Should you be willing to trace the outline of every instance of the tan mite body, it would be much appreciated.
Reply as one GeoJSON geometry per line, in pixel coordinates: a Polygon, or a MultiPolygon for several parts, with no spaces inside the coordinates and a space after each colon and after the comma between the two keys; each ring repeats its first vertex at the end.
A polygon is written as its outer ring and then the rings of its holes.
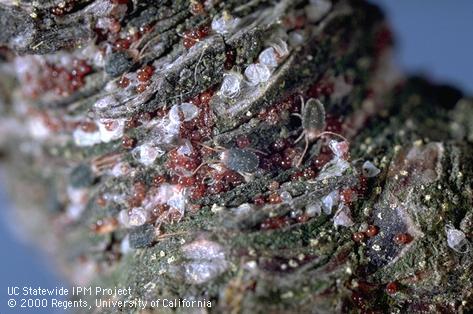
{"type": "Polygon", "coordinates": [[[317,139],[327,135],[332,135],[340,138],[346,140],[342,135],[328,131],[324,131],[326,127],[325,115],[325,111],[324,106],[318,99],[310,98],[306,103],[301,95],[301,114],[293,114],[300,118],[302,122],[302,126],[303,130],[301,134],[295,142],[296,143],[303,139],[305,140],[305,145],[304,150],[297,164],[298,168],[302,162],[305,155],[308,149],[309,144],[317,139]]]}

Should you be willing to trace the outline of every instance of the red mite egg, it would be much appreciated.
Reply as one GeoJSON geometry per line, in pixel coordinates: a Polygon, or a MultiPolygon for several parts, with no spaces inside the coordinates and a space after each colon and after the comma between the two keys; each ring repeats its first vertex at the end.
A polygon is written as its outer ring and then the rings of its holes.
{"type": "Polygon", "coordinates": [[[269,195],[268,200],[269,203],[274,204],[281,203],[282,201],[282,199],[278,193],[271,193],[273,194],[269,195]]]}
{"type": "Polygon", "coordinates": [[[267,113],[266,118],[266,122],[271,125],[276,125],[279,121],[280,120],[279,111],[277,108],[271,108],[267,113]]]}
{"type": "Polygon", "coordinates": [[[97,129],[97,127],[95,123],[91,122],[82,122],[80,125],[81,129],[85,132],[92,133],[90,132],[95,132],[97,129]]]}
{"type": "Polygon", "coordinates": [[[300,171],[293,173],[291,176],[291,181],[297,181],[302,180],[303,176],[303,172],[301,171],[300,171]]]}
{"type": "Polygon", "coordinates": [[[117,50],[125,50],[129,48],[131,44],[131,42],[129,40],[120,38],[115,41],[114,45],[117,50]]]}
{"type": "Polygon", "coordinates": [[[343,119],[340,117],[336,117],[327,115],[326,122],[326,131],[328,131],[341,134],[342,133],[343,125],[343,119]]]}
{"type": "Polygon", "coordinates": [[[262,222],[261,225],[261,229],[265,230],[274,229],[279,229],[281,228],[289,225],[289,220],[285,217],[272,217],[274,218],[269,218],[262,222]]]}
{"type": "Polygon", "coordinates": [[[280,167],[282,167],[284,169],[290,169],[292,167],[294,159],[289,156],[284,156],[281,161],[280,163],[280,167]]]}
{"type": "Polygon", "coordinates": [[[153,24],[148,24],[140,26],[139,31],[142,34],[144,34],[152,30],[153,26],[153,24]]]}
{"type": "Polygon", "coordinates": [[[61,16],[67,13],[68,13],[74,9],[75,1],[76,0],[71,0],[73,1],[67,1],[63,2],[57,6],[51,9],[51,13],[54,15],[59,16],[61,16]]]}
{"type": "Polygon", "coordinates": [[[364,241],[365,238],[365,234],[362,232],[357,232],[352,235],[352,237],[353,241],[357,242],[361,242],[364,241]]]}
{"type": "Polygon", "coordinates": [[[356,287],[359,292],[365,295],[369,294],[376,290],[377,289],[377,285],[362,280],[358,280],[357,283],[357,287],[356,287]]]}
{"type": "Polygon", "coordinates": [[[279,167],[281,162],[282,162],[282,156],[280,154],[276,153],[277,154],[273,154],[270,158],[270,162],[273,167],[279,167]]]}
{"type": "Polygon", "coordinates": [[[171,223],[178,221],[182,216],[180,212],[174,208],[171,208],[172,211],[170,211],[168,216],[171,223]]]}
{"type": "Polygon", "coordinates": [[[178,184],[179,176],[175,175],[174,174],[171,178],[170,183],[174,185],[178,184]]]}
{"type": "Polygon", "coordinates": [[[152,118],[152,116],[150,112],[144,112],[140,114],[139,119],[142,122],[149,122],[152,118]]]}
{"type": "Polygon", "coordinates": [[[239,148],[245,148],[249,146],[250,145],[250,141],[248,137],[246,136],[241,136],[236,139],[236,143],[239,148]]]}
{"type": "Polygon", "coordinates": [[[146,65],[143,69],[143,71],[149,75],[152,75],[153,74],[155,69],[154,67],[150,65],[146,65]]]}
{"type": "Polygon", "coordinates": [[[193,189],[191,195],[191,199],[196,200],[202,198],[205,194],[207,189],[205,184],[197,184],[193,189]]]}
{"type": "Polygon", "coordinates": [[[406,233],[400,233],[402,234],[398,234],[394,237],[394,241],[399,244],[407,244],[411,242],[412,240],[412,236],[406,233]]]}
{"type": "Polygon", "coordinates": [[[261,206],[265,204],[265,199],[263,195],[260,195],[256,196],[253,200],[254,204],[258,206],[261,206]]]}
{"type": "Polygon", "coordinates": [[[377,226],[373,225],[369,225],[366,230],[365,233],[368,237],[373,237],[377,235],[379,231],[379,228],[377,226]]]}
{"type": "Polygon", "coordinates": [[[275,181],[271,181],[268,187],[268,189],[271,191],[275,191],[279,189],[279,182],[275,181]]]}
{"type": "Polygon", "coordinates": [[[357,178],[359,179],[359,183],[355,190],[357,192],[357,196],[361,197],[366,194],[366,193],[368,190],[368,178],[365,177],[361,175],[357,178]]]}
{"type": "Polygon", "coordinates": [[[210,30],[208,26],[202,26],[197,29],[189,30],[184,33],[184,38],[183,43],[186,48],[189,49],[193,46],[201,39],[207,36],[210,30]]]}
{"type": "Polygon", "coordinates": [[[88,74],[93,70],[91,66],[84,60],[75,59],[74,61],[73,59],[73,69],[71,73],[74,76],[83,78],[82,77],[88,74]]]}
{"type": "Polygon", "coordinates": [[[123,78],[122,76],[118,82],[118,86],[121,88],[125,88],[129,86],[130,82],[130,80],[125,76],[123,76],[123,78]]]}
{"type": "Polygon", "coordinates": [[[233,186],[241,184],[241,176],[237,173],[233,171],[226,171],[224,175],[224,178],[225,182],[233,186]]]}
{"type": "Polygon", "coordinates": [[[131,43],[138,41],[141,37],[143,35],[139,32],[135,32],[132,34],[127,35],[126,40],[127,40],[131,43]]]}
{"type": "Polygon", "coordinates": [[[161,175],[158,175],[153,178],[153,184],[154,186],[158,186],[165,182],[166,182],[166,177],[161,175]]]}
{"type": "Polygon", "coordinates": [[[91,226],[92,229],[95,233],[100,234],[106,234],[114,231],[118,225],[118,221],[114,218],[104,218],[103,220],[99,220],[91,226]]]}
{"type": "Polygon", "coordinates": [[[191,204],[189,207],[189,212],[193,214],[197,213],[201,208],[203,206],[196,204],[191,204]]]}
{"type": "Polygon", "coordinates": [[[316,169],[317,170],[318,170],[322,169],[324,165],[330,161],[332,157],[330,153],[320,153],[314,160],[313,164],[316,169]]]}
{"type": "Polygon", "coordinates": [[[121,28],[120,22],[118,20],[114,19],[113,18],[109,27],[109,29],[112,33],[116,34],[120,32],[121,28]]]}
{"type": "Polygon", "coordinates": [[[210,31],[210,28],[209,27],[204,25],[205,26],[201,26],[197,31],[197,34],[199,39],[204,37],[208,35],[210,31]]]}
{"type": "Polygon", "coordinates": [[[272,145],[272,149],[277,152],[279,152],[283,150],[287,147],[287,141],[281,138],[278,138],[272,145]]]}
{"type": "Polygon", "coordinates": [[[110,121],[108,121],[104,123],[105,129],[109,131],[113,131],[116,127],[117,126],[117,122],[112,120],[110,121]]]}
{"type": "Polygon", "coordinates": [[[136,182],[134,185],[134,195],[132,196],[142,199],[145,197],[146,191],[146,185],[142,182],[136,182]]]}
{"type": "Polygon", "coordinates": [[[125,135],[122,139],[122,147],[126,149],[130,149],[134,147],[135,143],[135,140],[133,138],[126,136],[125,135]]]}
{"type": "Polygon", "coordinates": [[[192,98],[189,102],[197,106],[200,106],[201,104],[200,98],[200,94],[192,98]]]}
{"type": "Polygon", "coordinates": [[[132,129],[138,126],[139,125],[138,120],[137,118],[133,117],[131,118],[125,122],[125,128],[128,129],[132,129]]]}
{"type": "Polygon", "coordinates": [[[302,215],[300,215],[296,217],[296,221],[299,223],[303,223],[309,220],[310,217],[308,215],[304,214],[302,215]]]}
{"type": "Polygon", "coordinates": [[[231,70],[233,66],[235,63],[235,57],[236,59],[235,51],[232,49],[230,49],[226,51],[226,59],[224,65],[225,70],[231,70]]]}
{"type": "Polygon", "coordinates": [[[210,194],[217,194],[222,192],[225,188],[223,184],[224,183],[219,182],[215,182],[214,184],[210,186],[208,190],[210,194]]]}
{"type": "Polygon", "coordinates": [[[364,297],[359,293],[355,292],[353,292],[351,296],[352,301],[357,307],[362,309],[365,307],[366,301],[364,297]]]}
{"type": "Polygon", "coordinates": [[[127,200],[128,204],[128,206],[132,208],[141,206],[142,202],[143,201],[136,198],[132,197],[127,200]]]}
{"type": "Polygon", "coordinates": [[[398,290],[398,286],[396,282],[391,282],[386,285],[386,292],[389,294],[395,294],[398,290]]]}
{"type": "Polygon", "coordinates": [[[63,9],[58,7],[54,7],[53,9],[52,7],[51,13],[56,16],[61,16],[65,14],[64,10],[63,9]]]}
{"type": "Polygon", "coordinates": [[[189,187],[195,184],[195,178],[193,177],[180,177],[178,181],[178,184],[185,187],[189,187]]]}
{"type": "Polygon", "coordinates": [[[154,72],[154,67],[150,65],[147,65],[141,69],[140,68],[137,72],[137,79],[141,82],[147,82],[152,76],[154,72]]]}
{"type": "Polygon", "coordinates": [[[354,194],[356,194],[354,190],[350,188],[349,188],[341,191],[340,195],[341,201],[345,203],[346,204],[350,204],[354,199],[356,195],[354,194]]]}
{"type": "Polygon", "coordinates": [[[204,13],[204,7],[202,3],[197,1],[193,2],[191,0],[191,3],[190,10],[193,15],[198,15],[204,13]]]}
{"type": "Polygon", "coordinates": [[[153,217],[157,218],[159,217],[167,211],[169,210],[169,205],[165,204],[160,204],[152,210],[152,213],[153,217]]]}
{"type": "Polygon", "coordinates": [[[305,168],[303,172],[303,176],[306,180],[313,179],[316,175],[315,171],[310,168],[305,168]]]}
{"type": "Polygon", "coordinates": [[[147,84],[139,84],[136,88],[136,92],[139,93],[140,93],[144,92],[147,88],[147,84]]]}
{"type": "Polygon", "coordinates": [[[191,38],[184,38],[183,43],[183,44],[185,47],[185,48],[189,49],[193,46],[194,46],[196,42],[197,41],[191,38]]]}
{"type": "Polygon", "coordinates": [[[213,96],[213,92],[212,90],[208,90],[200,94],[199,99],[201,103],[201,104],[205,104],[205,105],[209,104],[210,101],[213,96]]]}

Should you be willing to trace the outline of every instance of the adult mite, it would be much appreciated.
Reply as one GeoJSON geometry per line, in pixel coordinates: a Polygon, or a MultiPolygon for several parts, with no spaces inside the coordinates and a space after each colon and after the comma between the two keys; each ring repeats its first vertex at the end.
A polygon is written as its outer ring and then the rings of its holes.
{"type": "Polygon", "coordinates": [[[254,152],[249,149],[235,148],[231,148],[221,152],[220,156],[222,163],[228,168],[234,171],[240,172],[249,173],[255,172],[258,168],[259,164],[259,157],[254,152]]]}
{"type": "Polygon", "coordinates": [[[294,143],[297,143],[304,138],[305,142],[304,150],[296,166],[299,167],[302,162],[305,155],[308,149],[310,143],[322,137],[330,135],[338,137],[343,140],[348,142],[348,140],[340,134],[328,131],[324,131],[326,127],[325,112],[324,105],[317,99],[311,98],[305,103],[303,97],[301,96],[301,114],[295,113],[293,114],[301,119],[301,122],[303,130],[301,134],[294,143]]]}
{"type": "MultiPolygon", "coordinates": [[[[258,155],[254,152],[257,152],[266,155],[265,153],[255,149],[251,148],[231,148],[227,149],[222,147],[214,148],[201,144],[199,145],[216,152],[219,153],[220,161],[225,167],[233,171],[240,173],[253,173],[258,169],[260,160],[258,155]]],[[[202,163],[194,172],[194,173],[198,171],[198,169],[206,163],[202,163]]]]}

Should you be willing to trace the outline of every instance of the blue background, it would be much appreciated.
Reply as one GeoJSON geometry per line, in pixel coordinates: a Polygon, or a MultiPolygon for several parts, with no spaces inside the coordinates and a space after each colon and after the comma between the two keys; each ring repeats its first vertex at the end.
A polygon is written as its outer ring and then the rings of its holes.
{"type": "MultiPolygon", "coordinates": [[[[12,219],[12,205],[8,199],[4,186],[0,184],[0,246],[1,250],[0,265],[0,314],[9,313],[59,313],[59,312],[32,310],[12,310],[7,307],[7,300],[11,298],[7,293],[7,287],[11,286],[28,287],[34,287],[41,286],[44,288],[52,288],[59,286],[68,285],[53,271],[54,263],[50,261],[21,235],[22,230],[10,222],[12,219]]],[[[0,174],[0,182],[3,182],[4,177],[0,174]]],[[[18,300],[18,296],[13,298],[18,300]]],[[[59,297],[56,299],[63,299],[59,297]]]]}
{"type": "Polygon", "coordinates": [[[434,82],[450,83],[459,87],[471,95],[473,94],[473,37],[472,33],[473,27],[473,0],[373,0],[369,2],[380,5],[385,9],[388,19],[391,23],[396,40],[398,62],[407,73],[422,73],[432,78],[434,82]]]}
{"type": "MultiPolygon", "coordinates": [[[[467,0],[444,1],[436,0],[422,1],[402,0],[374,0],[370,2],[380,5],[386,9],[387,15],[395,34],[397,49],[397,61],[406,73],[422,73],[431,77],[433,81],[457,85],[469,94],[473,94],[473,37],[470,33],[473,29],[473,0],[467,0]]],[[[22,286],[41,286],[50,288],[65,285],[59,276],[52,271],[53,264],[32,246],[19,241],[7,227],[8,221],[8,212],[11,208],[4,189],[0,184],[0,246],[2,251],[0,261],[0,314],[7,313],[19,313],[19,311],[12,311],[5,305],[8,299],[7,292],[7,287],[11,285],[22,286]]],[[[47,313],[47,311],[38,311],[28,310],[20,313],[47,313]]]]}

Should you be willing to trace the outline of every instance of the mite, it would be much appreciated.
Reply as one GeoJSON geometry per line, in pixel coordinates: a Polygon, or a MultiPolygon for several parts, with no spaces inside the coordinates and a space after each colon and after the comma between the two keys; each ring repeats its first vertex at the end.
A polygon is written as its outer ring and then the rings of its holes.
{"type": "MultiPolygon", "coordinates": [[[[251,148],[228,148],[228,149],[221,147],[214,148],[207,146],[203,144],[199,144],[208,149],[219,153],[219,163],[223,164],[227,169],[240,173],[253,173],[258,169],[260,160],[259,156],[254,152],[258,152],[264,154],[266,154],[258,150],[251,148]]],[[[206,163],[202,163],[194,172],[195,173],[206,163]]]]}
{"type": "Polygon", "coordinates": [[[231,170],[239,172],[250,173],[254,172],[258,169],[259,163],[259,157],[253,152],[247,149],[235,148],[231,148],[224,151],[220,154],[220,158],[222,162],[225,166],[231,170]]]}
{"type": "Polygon", "coordinates": [[[328,131],[324,131],[326,127],[325,112],[324,105],[317,99],[312,98],[305,102],[301,95],[301,99],[302,105],[300,114],[293,114],[301,119],[302,128],[303,130],[301,134],[298,139],[296,139],[295,143],[299,142],[300,140],[304,139],[305,143],[304,150],[296,166],[299,167],[302,162],[305,155],[308,149],[310,143],[322,137],[329,135],[335,136],[347,141],[342,135],[332,132],[328,131]]]}

